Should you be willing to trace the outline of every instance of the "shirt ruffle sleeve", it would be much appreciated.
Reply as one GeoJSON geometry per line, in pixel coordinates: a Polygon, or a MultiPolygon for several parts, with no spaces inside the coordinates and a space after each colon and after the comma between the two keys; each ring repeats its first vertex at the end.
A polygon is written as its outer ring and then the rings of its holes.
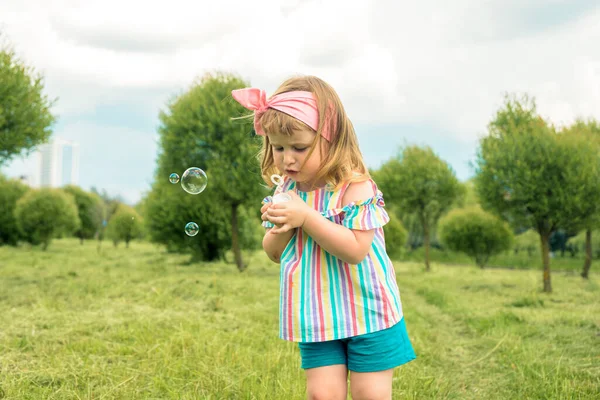
{"type": "Polygon", "coordinates": [[[341,208],[330,209],[322,213],[327,218],[337,215],[343,215],[341,222],[342,225],[350,229],[361,230],[370,230],[382,227],[389,222],[390,218],[385,208],[385,203],[381,191],[377,191],[376,195],[366,200],[353,202],[341,208]]]}

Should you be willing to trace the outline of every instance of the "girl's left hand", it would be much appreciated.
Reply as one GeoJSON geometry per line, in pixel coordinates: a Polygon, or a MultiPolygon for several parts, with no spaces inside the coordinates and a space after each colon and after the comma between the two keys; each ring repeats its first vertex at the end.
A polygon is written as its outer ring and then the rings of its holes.
{"type": "Polygon", "coordinates": [[[279,225],[276,227],[271,229],[270,233],[283,233],[295,228],[300,227],[304,224],[306,218],[312,210],[294,191],[288,191],[287,194],[291,197],[291,201],[271,205],[266,212],[268,220],[274,224],[279,225]]]}

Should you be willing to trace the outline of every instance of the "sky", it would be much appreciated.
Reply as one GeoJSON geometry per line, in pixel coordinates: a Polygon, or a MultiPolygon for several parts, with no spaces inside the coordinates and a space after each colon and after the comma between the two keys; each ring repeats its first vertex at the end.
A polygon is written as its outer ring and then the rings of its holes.
{"type": "MultiPolygon", "coordinates": [[[[109,0],[0,0],[0,31],[22,60],[44,76],[46,95],[56,100],[53,110],[59,119],[53,127],[53,137],[76,141],[80,147],[80,186],[87,190],[94,186],[133,204],[149,189],[154,177],[158,147],[159,114],[171,98],[187,90],[197,78],[214,69],[234,73],[270,95],[284,79],[297,74],[317,75],[335,87],[357,132],[363,154],[369,167],[376,168],[397,154],[401,146],[408,144],[429,146],[450,165],[461,181],[475,174],[471,166],[479,143],[496,111],[502,106],[505,94],[527,94],[535,99],[540,114],[558,126],[568,124],[578,117],[600,119],[600,4],[595,0],[423,0],[416,2],[392,0],[272,0],[168,1],[109,0]]],[[[31,157],[16,159],[0,171],[10,176],[29,175],[36,165],[31,157]]]]}

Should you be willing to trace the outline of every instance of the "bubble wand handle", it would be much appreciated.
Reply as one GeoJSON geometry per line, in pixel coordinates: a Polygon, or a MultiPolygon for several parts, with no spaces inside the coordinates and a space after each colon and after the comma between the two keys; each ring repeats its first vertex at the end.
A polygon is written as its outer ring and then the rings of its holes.
{"type": "MultiPolygon", "coordinates": [[[[275,204],[286,202],[290,201],[292,197],[285,193],[279,193],[273,197],[272,201],[274,205],[275,204]]],[[[278,188],[279,190],[283,184],[283,179],[280,175],[276,174],[271,175],[271,180],[278,188]]]]}

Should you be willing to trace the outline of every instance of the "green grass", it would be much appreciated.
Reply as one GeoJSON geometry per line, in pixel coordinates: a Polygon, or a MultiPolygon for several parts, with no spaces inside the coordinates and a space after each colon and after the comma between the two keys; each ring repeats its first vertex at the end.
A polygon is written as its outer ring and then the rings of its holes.
{"type": "MultiPolygon", "coordinates": [[[[0,399],[305,399],[305,381],[296,345],[278,339],[278,267],[260,253],[254,254],[249,270],[241,274],[230,263],[189,264],[186,256],[167,254],[159,246],[134,242],[129,250],[105,244],[100,255],[92,242],[80,246],[76,240],[57,240],[45,252],[30,247],[0,249],[0,399]]],[[[573,273],[553,273],[553,294],[541,294],[541,272],[534,270],[481,270],[475,267],[433,265],[429,274],[418,263],[395,263],[407,325],[418,359],[394,371],[394,399],[597,399],[600,386],[600,289],[593,268],[591,281],[585,281],[573,273]]]]}
{"type": "MultiPolygon", "coordinates": [[[[542,270],[542,260],[539,251],[529,256],[525,251],[515,255],[512,250],[492,257],[491,256],[485,268],[529,269],[533,269],[542,270]]],[[[558,251],[550,261],[551,269],[558,271],[571,271],[579,273],[582,271],[584,262],[584,254],[579,254],[575,257],[571,257],[567,251],[563,257],[558,251]]],[[[430,248],[430,261],[436,263],[445,264],[476,265],[473,259],[469,257],[465,254],[451,251],[444,251],[434,248],[430,248]]],[[[405,251],[400,258],[402,261],[424,263],[424,248],[421,247],[412,251],[405,251]]],[[[600,264],[600,260],[594,259],[594,263],[600,264]]]]}

